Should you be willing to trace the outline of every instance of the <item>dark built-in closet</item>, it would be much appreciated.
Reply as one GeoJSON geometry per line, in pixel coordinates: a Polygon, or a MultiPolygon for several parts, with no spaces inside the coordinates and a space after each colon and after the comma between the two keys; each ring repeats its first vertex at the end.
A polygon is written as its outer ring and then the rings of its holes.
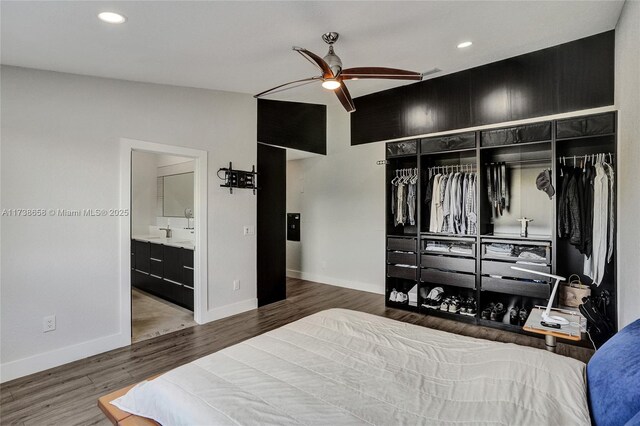
{"type": "MultiPolygon", "coordinates": [[[[567,277],[577,273],[584,284],[593,281],[583,274],[584,255],[566,238],[558,234],[559,203],[566,166],[581,168],[604,152],[606,161],[615,169],[616,117],[615,112],[531,123],[514,126],[397,142],[387,142],[386,147],[386,232],[386,305],[392,307],[515,331],[523,330],[520,324],[511,324],[508,309],[515,306],[529,310],[536,305],[546,305],[550,296],[551,282],[543,277],[511,269],[514,265],[567,277]],[[429,181],[436,173],[446,174],[452,172],[474,176],[476,180],[474,202],[475,224],[463,228],[435,230],[430,202],[429,181]],[[459,296],[461,300],[475,299],[478,309],[472,316],[424,307],[426,295],[435,287],[442,287],[445,296],[459,296]],[[398,219],[392,180],[402,175],[407,185],[415,182],[415,214],[406,213],[404,223],[398,219]],[[506,176],[508,204],[502,209],[496,205],[505,201],[502,193],[490,198],[491,181],[500,167],[506,176]],[[508,311],[499,321],[481,319],[481,311],[491,303],[502,303],[508,311]],[[537,187],[538,176],[546,170],[556,193],[551,197],[537,187]],[[530,219],[527,237],[521,236],[521,223],[517,220],[523,217],[530,219]],[[507,247],[506,252],[495,252],[507,247]],[[523,251],[534,257],[523,256],[523,251]]],[[[610,293],[607,317],[616,325],[616,254],[614,249],[599,286],[593,286],[594,295],[606,290],[610,293]]],[[[612,244],[615,248],[615,224],[612,244]]]]}

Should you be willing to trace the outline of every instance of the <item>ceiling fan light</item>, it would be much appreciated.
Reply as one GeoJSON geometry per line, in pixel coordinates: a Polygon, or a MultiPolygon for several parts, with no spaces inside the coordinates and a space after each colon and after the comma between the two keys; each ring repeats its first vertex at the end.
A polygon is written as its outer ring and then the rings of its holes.
{"type": "Polygon", "coordinates": [[[340,87],[341,83],[337,80],[333,79],[328,79],[323,81],[322,86],[326,89],[331,90],[335,90],[340,87]]]}

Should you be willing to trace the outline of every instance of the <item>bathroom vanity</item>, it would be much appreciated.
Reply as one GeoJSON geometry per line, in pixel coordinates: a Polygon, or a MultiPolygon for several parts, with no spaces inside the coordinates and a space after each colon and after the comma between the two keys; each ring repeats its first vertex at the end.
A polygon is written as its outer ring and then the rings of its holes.
{"type": "Polygon", "coordinates": [[[131,243],[131,278],[132,286],[193,311],[194,303],[194,290],[193,286],[194,280],[194,245],[192,241],[181,240],[174,238],[166,238],[154,236],[133,236],[131,243]]]}

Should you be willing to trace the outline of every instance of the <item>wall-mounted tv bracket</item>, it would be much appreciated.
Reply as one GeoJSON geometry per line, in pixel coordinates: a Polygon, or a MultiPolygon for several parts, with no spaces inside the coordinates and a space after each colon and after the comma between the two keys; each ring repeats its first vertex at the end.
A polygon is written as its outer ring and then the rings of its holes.
{"type": "Polygon", "coordinates": [[[220,168],[217,174],[220,179],[224,180],[224,183],[219,186],[229,188],[230,194],[233,194],[233,188],[246,189],[252,189],[255,196],[257,188],[257,176],[258,174],[255,170],[255,164],[250,171],[233,170],[231,161],[228,168],[220,168]],[[220,177],[220,172],[224,171],[224,177],[220,177]]]}

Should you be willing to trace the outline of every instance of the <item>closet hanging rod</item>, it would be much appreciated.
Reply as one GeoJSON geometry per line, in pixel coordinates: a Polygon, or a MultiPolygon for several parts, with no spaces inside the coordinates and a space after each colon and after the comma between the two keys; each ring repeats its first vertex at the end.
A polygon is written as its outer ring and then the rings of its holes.
{"type": "Polygon", "coordinates": [[[552,162],[552,158],[542,158],[540,159],[519,160],[503,161],[499,161],[495,162],[485,163],[485,166],[492,165],[503,164],[501,163],[510,164],[531,163],[540,163],[545,162],[549,163],[552,162]]]}

